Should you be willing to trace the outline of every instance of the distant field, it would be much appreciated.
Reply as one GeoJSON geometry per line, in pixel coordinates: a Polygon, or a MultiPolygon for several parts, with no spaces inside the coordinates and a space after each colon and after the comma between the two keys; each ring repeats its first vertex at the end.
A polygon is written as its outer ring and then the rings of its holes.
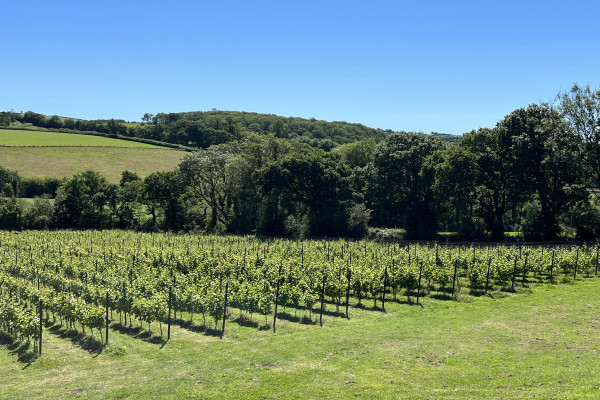
{"type": "MultiPolygon", "coordinates": [[[[135,172],[142,177],[157,171],[173,170],[179,163],[186,153],[181,151],[156,147],[152,148],[96,147],[68,147],[0,147],[0,165],[6,168],[17,171],[21,177],[55,177],[59,178],[70,177],[75,173],[89,169],[99,172],[111,182],[118,183],[124,170],[135,172]]],[[[139,144],[133,142],[126,143],[139,144]]]]}
{"type": "Polygon", "coordinates": [[[6,129],[0,129],[0,145],[9,146],[93,146],[116,147],[156,148],[161,148],[161,147],[149,144],[98,136],[73,134],[67,133],[40,131],[10,130],[6,129]]]}

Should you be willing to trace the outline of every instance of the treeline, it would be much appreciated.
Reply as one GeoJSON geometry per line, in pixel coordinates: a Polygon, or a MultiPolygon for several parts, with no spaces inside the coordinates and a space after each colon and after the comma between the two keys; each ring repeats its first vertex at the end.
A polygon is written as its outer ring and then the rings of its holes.
{"type": "Polygon", "coordinates": [[[526,240],[554,240],[564,237],[591,239],[600,237],[600,210],[598,206],[600,167],[600,91],[575,86],[570,92],[561,94],[556,106],[534,104],[514,111],[492,128],[482,128],[466,134],[458,144],[450,144],[430,135],[403,132],[390,135],[380,142],[367,139],[341,145],[329,152],[272,135],[251,134],[240,140],[213,146],[187,155],[176,170],[151,174],[143,179],[124,171],[120,184],[111,184],[92,170],[80,173],[58,186],[55,201],[38,197],[32,204],[23,204],[17,198],[19,179],[14,172],[4,170],[2,185],[4,197],[0,212],[2,227],[16,229],[44,225],[51,228],[119,228],[145,230],[193,231],[303,237],[363,237],[368,234],[416,239],[434,239],[439,232],[453,232],[456,238],[475,240],[505,240],[505,232],[520,232],[526,240]]]}
{"type": "Polygon", "coordinates": [[[308,145],[328,151],[339,145],[369,138],[380,141],[393,132],[367,127],[363,125],[344,122],[329,122],[318,120],[245,112],[221,111],[145,114],[140,124],[127,124],[121,120],[84,120],[54,116],[48,116],[30,111],[24,113],[6,112],[0,113],[0,126],[9,126],[17,122],[47,129],[57,129],[72,132],[95,132],[127,138],[136,138],[199,148],[207,148],[214,145],[243,140],[252,134],[272,135],[308,145]]]}

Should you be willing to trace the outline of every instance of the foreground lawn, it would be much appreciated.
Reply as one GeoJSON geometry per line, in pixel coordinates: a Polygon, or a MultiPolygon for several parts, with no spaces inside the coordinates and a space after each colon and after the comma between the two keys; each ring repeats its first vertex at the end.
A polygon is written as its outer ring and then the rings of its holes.
{"type": "MultiPolygon", "coordinates": [[[[62,327],[48,327],[44,334],[44,354],[33,361],[5,341],[0,347],[0,398],[269,398],[399,398],[403,399],[528,398],[597,398],[600,394],[600,294],[600,279],[583,278],[573,284],[531,286],[514,295],[495,292],[494,297],[461,297],[459,302],[423,298],[423,307],[399,302],[386,304],[387,312],[351,307],[349,320],[334,315],[335,305],[328,304],[323,327],[294,321],[294,310],[286,309],[286,319],[277,320],[277,333],[256,327],[265,324],[265,317],[254,315],[252,321],[238,319],[238,310],[233,310],[223,339],[199,329],[202,318],[196,315],[191,329],[174,326],[170,342],[161,340],[158,326],[152,326],[152,336],[135,321],[133,328],[120,326],[117,313],[110,333],[110,345],[105,348],[92,341],[69,337],[62,327]]],[[[305,314],[297,310],[298,318],[305,314]]]]}
{"type": "Polygon", "coordinates": [[[22,178],[37,177],[41,178],[52,177],[58,178],[69,177],[78,172],[91,169],[100,173],[113,183],[118,183],[124,170],[135,172],[142,178],[153,172],[171,170],[175,169],[186,153],[182,151],[160,148],[129,148],[87,147],[0,147],[0,165],[6,168],[17,171],[22,178]]]}
{"type": "Polygon", "coordinates": [[[161,148],[158,146],[132,141],[111,138],[99,136],[74,134],[57,132],[39,131],[0,129],[0,145],[7,146],[92,146],[115,147],[157,148],[161,148]]]}

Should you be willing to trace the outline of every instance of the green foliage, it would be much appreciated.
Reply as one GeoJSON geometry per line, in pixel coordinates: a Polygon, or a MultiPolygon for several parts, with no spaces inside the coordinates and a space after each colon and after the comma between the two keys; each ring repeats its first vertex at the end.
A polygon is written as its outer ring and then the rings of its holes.
{"type": "Polygon", "coordinates": [[[371,228],[368,230],[368,234],[367,238],[376,242],[390,243],[399,242],[404,240],[406,233],[403,229],[395,228],[371,228]]]}
{"type": "Polygon", "coordinates": [[[569,92],[561,93],[557,96],[558,108],[566,120],[568,125],[569,133],[579,139],[581,146],[578,155],[583,164],[582,173],[583,177],[588,179],[588,184],[592,184],[597,188],[600,181],[600,88],[592,88],[588,85],[581,87],[575,84],[569,92]]]}
{"type": "Polygon", "coordinates": [[[431,176],[423,170],[426,158],[444,147],[443,143],[434,137],[421,134],[405,133],[398,133],[388,137],[385,141],[379,144],[375,152],[373,166],[370,171],[366,189],[367,207],[373,209],[373,219],[376,226],[391,227],[398,226],[405,227],[409,238],[429,238],[435,235],[437,223],[431,196],[431,176]]]}
{"type": "Polygon", "coordinates": [[[29,111],[23,114],[15,113],[3,113],[0,121],[14,121],[48,129],[65,129],[76,131],[97,132],[122,137],[140,138],[199,148],[207,148],[213,145],[222,144],[243,139],[255,133],[262,135],[272,135],[299,143],[306,143],[313,147],[328,151],[339,145],[369,138],[380,140],[387,136],[389,132],[360,125],[343,122],[329,122],[291,117],[287,118],[274,115],[243,112],[221,111],[145,114],[142,118],[143,123],[129,126],[122,121],[112,119],[90,121],[52,116],[50,117],[29,111]]]}
{"type": "Polygon", "coordinates": [[[20,196],[27,198],[33,198],[37,196],[43,196],[45,195],[53,198],[56,196],[56,192],[59,186],[64,183],[64,179],[52,178],[40,178],[35,177],[31,178],[24,178],[21,180],[20,191],[20,196]]]}
{"type": "Polygon", "coordinates": [[[77,174],[59,187],[55,202],[55,212],[56,224],[60,227],[97,228],[104,226],[106,216],[104,207],[108,204],[109,186],[105,178],[93,171],[88,170],[77,174]]]}
{"type": "Polygon", "coordinates": [[[23,211],[24,207],[22,201],[13,196],[14,197],[0,197],[0,227],[3,229],[14,230],[18,230],[22,228],[23,221],[22,219],[23,211]]]}
{"type": "Polygon", "coordinates": [[[45,195],[43,196],[38,196],[34,197],[32,202],[24,208],[23,215],[24,226],[30,229],[48,229],[52,224],[54,210],[50,200],[49,196],[45,195]]]}
{"type": "Polygon", "coordinates": [[[19,176],[16,171],[12,171],[1,166],[0,167],[0,197],[13,197],[18,195],[19,193],[21,181],[19,176]]]}
{"type": "MultiPolygon", "coordinates": [[[[299,237],[365,237],[371,228],[396,228],[404,230],[404,239],[435,239],[438,231],[451,232],[446,238],[505,241],[505,231],[517,231],[529,240],[553,240],[571,235],[582,239],[598,238],[598,208],[589,198],[598,196],[595,161],[597,146],[598,93],[591,89],[574,86],[570,93],[559,95],[560,105],[557,109],[544,104],[533,104],[510,113],[492,129],[482,128],[469,133],[456,145],[440,141],[441,134],[430,135],[373,130],[356,124],[287,118],[260,114],[212,111],[206,112],[145,114],[142,123],[129,124],[116,120],[84,122],[28,112],[24,114],[5,114],[3,118],[38,127],[96,128],[109,135],[122,135],[196,146],[203,150],[186,155],[176,170],[150,174],[143,180],[129,171],[123,174],[118,185],[106,183],[98,176],[87,183],[80,172],[61,186],[54,213],[54,226],[209,232],[299,237]]],[[[30,195],[50,194],[57,181],[20,180],[15,172],[1,169],[0,182],[4,197],[11,198],[23,193],[30,195]]],[[[5,200],[3,206],[7,227],[48,226],[46,203],[39,202],[26,214],[14,200],[5,200]]]]}

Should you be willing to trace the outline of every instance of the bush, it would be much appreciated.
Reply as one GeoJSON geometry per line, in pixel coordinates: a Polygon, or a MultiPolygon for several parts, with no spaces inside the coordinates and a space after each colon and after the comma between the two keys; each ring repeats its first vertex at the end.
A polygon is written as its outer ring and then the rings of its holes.
{"type": "Polygon", "coordinates": [[[398,242],[403,240],[407,232],[403,229],[397,228],[369,228],[367,238],[374,241],[379,242],[398,242]]]}

